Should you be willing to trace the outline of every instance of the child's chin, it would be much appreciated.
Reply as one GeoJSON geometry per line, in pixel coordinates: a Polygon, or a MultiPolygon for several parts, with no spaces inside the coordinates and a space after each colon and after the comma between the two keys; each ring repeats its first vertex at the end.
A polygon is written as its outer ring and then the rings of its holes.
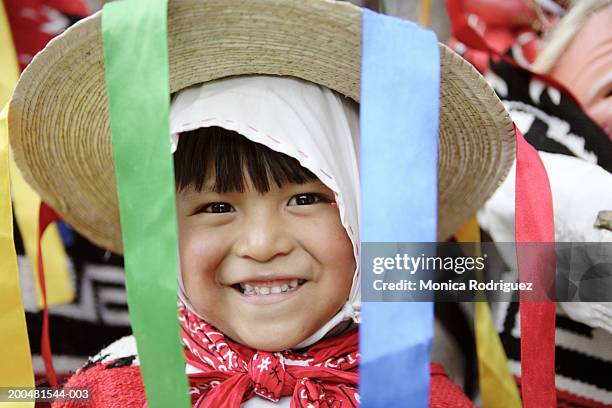
{"type": "Polygon", "coordinates": [[[242,335],[240,341],[241,343],[249,347],[257,350],[273,352],[282,351],[294,348],[304,340],[307,336],[305,334],[287,330],[276,330],[272,331],[266,328],[255,328],[242,335]]]}

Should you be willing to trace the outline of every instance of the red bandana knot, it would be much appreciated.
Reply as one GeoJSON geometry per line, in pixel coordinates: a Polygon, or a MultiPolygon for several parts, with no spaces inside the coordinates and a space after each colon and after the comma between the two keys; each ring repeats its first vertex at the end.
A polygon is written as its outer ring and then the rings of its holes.
{"type": "Polygon", "coordinates": [[[300,382],[299,395],[300,404],[295,406],[303,406],[307,408],[317,408],[322,407],[341,408],[341,402],[332,398],[328,400],[318,381],[307,378],[303,378],[300,382]],[[308,403],[305,406],[304,403],[308,403]]]}
{"type": "Polygon", "coordinates": [[[286,373],[283,360],[283,356],[278,353],[272,353],[259,351],[253,356],[248,365],[248,373],[254,385],[254,393],[271,401],[277,402],[283,394],[282,394],[286,373]]]}

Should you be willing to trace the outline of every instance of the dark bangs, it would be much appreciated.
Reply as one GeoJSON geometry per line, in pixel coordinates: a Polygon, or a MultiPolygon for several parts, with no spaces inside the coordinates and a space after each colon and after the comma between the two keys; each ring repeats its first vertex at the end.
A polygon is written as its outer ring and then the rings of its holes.
{"type": "Polygon", "coordinates": [[[262,194],[269,191],[271,183],[275,183],[279,188],[289,183],[299,184],[318,179],[313,173],[301,166],[297,160],[282,153],[276,152],[261,144],[253,142],[238,133],[219,127],[206,127],[183,133],[179,136],[177,149],[174,155],[175,179],[177,192],[191,187],[200,192],[208,178],[214,182],[211,186],[212,190],[219,193],[236,192],[244,192],[249,178],[257,191],[262,194]]]}

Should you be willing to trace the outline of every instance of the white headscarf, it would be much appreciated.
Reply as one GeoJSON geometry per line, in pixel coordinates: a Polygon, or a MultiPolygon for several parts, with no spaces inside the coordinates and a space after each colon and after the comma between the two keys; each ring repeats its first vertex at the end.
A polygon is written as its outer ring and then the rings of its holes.
{"type": "MultiPolygon", "coordinates": [[[[264,145],[275,151],[283,153],[298,160],[302,166],[314,173],[324,184],[334,192],[342,223],[353,245],[356,266],[359,262],[359,185],[358,162],[359,130],[358,106],[354,101],[339,95],[324,87],[296,78],[272,76],[241,76],[228,78],[190,87],[180,91],[173,100],[170,111],[170,126],[174,152],[180,133],[203,127],[217,126],[239,133],[250,140],[264,145]]],[[[315,333],[294,348],[298,349],[314,344],[341,323],[351,320],[358,322],[360,306],[360,287],[359,266],[356,267],[350,294],[343,308],[315,333]]],[[[199,315],[187,297],[179,273],[179,296],[190,310],[199,315]]]]}

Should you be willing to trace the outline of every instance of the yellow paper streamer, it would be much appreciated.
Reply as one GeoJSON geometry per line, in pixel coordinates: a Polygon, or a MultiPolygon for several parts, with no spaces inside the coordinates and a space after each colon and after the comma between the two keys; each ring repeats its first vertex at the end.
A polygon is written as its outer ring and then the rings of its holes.
{"type": "MultiPolygon", "coordinates": [[[[42,309],[42,297],[38,281],[37,266],[38,210],[40,203],[40,198],[23,179],[14,161],[10,157],[11,188],[14,210],[17,223],[34,277],[36,291],[37,307],[42,309]]],[[[69,303],[75,299],[67,266],[67,260],[65,252],[57,227],[54,225],[49,227],[43,238],[42,245],[44,255],[45,278],[47,287],[48,306],[69,303]]],[[[19,68],[7,18],[5,12],[3,2],[0,14],[0,42],[2,46],[0,50],[0,108],[8,102],[14,86],[18,78],[19,68]]]]}
{"type": "MultiPolygon", "coordinates": [[[[13,224],[10,188],[8,132],[7,119],[8,107],[5,107],[0,114],[0,294],[0,362],[0,386],[7,387],[34,387],[34,379],[29,342],[19,282],[19,274],[13,236],[13,224]]],[[[19,74],[19,70],[8,21],[5,11],[3,2],[0,1],[0,68],[0,106],[4,106],[9,99],[19,74]]],[[[34,406],[34,402],[2,402],[0,407],[30,408],[34,406]]]]}
{"type": "Polygon", "coordinates": [[[6,15],[3,2],[0,2],[0,44],[3,44],[0,48],[0,107],[3,107],[9,99],[19,74],[19,67],[15,56],[16,54],[14,48],[9,24],[6,15]]]}
{"type": "MultiPolygon", "coordinates": [[[[508,360],[493,322],[491,313],[488,303],[481,301],[475,303],[475,321],[476,343],[479,372],[480,391],[483,408],[521,408],[521,402],[516,384],[508,368],[508,360]]],[[[458,242],[481,242],[480,232],[476,217],[472,217],[455,235],[458,242]]],[[[473,256],[480,256],[480,249],[478,248],[473,256]]]]}
{"type": "Polygon", "coordinates": [[[420,1],[419,10],[419,17],[418,21],[421,26],[425,27],[429,27],[431,20],[431,16],[432,4],[431,0],[422,0],[420,1]]]}
{"type": "MultiPolygon", "coordinates": [[[[38,309],[42,309],[43,303],[38,277],[37,258],[38,224],[38,214],[41,200],[37,194],[25,181],[12,158],[10,159],[11,189],[15,216],[36,285],[36,296],[38,309]]],[[[42,239],[42,246],[46,288],[47,292],[47,301],[49,307],[62,304],[71,303],[74,299],[74,293],[69,272],[67,266],[67,258],[60,234],[56,225],[50,225],[45,232],[42,239]]]]}
{"type": "MultiPolygon", "coordinates": [[[[4,108],[0,114],[0,294],[0,362],[0,386],[11,387],[34,387],[34,379],[31,356],[19,282],[16,253],[14,248],[12,214],[9,175],[9,153],[6,117],[8,109],[4,108]]],[[[19,71],[12,40],[3,2],[0,1],[0,67],[0,106],[4,106],[11,94],[13,87],[17,80],[19,71]]],[[[35,403],[8,403],[0,403],[1,407],[33,407],[35,403]]]]}
{"type": "MultiPolygon", "coordinates": [[[[34,380],[29,343],[19,283],[19,276],[13,238],[13,229],[9,179],[8,135],[6,119],[7,107],[0,114],[0,293],[0,360],[0,386],[9,387],[34,387],[34,380]]],[[[33,407],[35,403],[0,403],[1,407],[33,407]]],[[[0,19],[6,21],[2,4],[0,2],[0,19]]],[[[0,38],[0,42],[6,45],[5,38],[0,38]]],[[[0,20],[0,26],[4,21],[0,20]]]]}

